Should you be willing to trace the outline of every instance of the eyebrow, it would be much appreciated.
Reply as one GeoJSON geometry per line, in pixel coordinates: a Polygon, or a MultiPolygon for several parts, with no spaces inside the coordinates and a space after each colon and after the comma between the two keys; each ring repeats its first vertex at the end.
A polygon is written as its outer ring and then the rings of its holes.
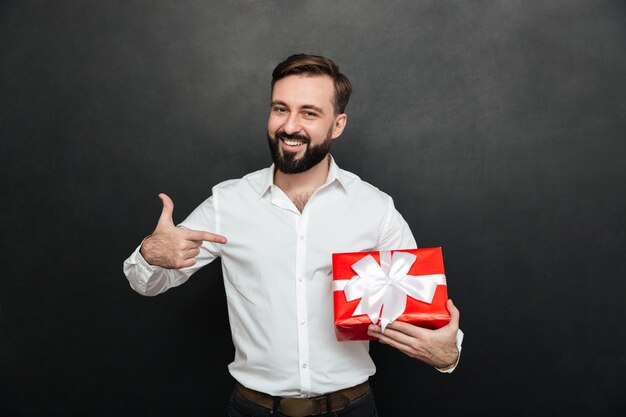
{"type": "MultiPolygon", "coordinates": [[[[315,111],[323,115],[324,113],[323,109],[317,106],[310,104],[306,104],[301,106],[302,109],[310,109],[315,111]]],[[[277,105],[281,105],[287,107],[289,107],[286,103],[280,100],[274,100],[271,102],[271,106],[277,105]]]]}

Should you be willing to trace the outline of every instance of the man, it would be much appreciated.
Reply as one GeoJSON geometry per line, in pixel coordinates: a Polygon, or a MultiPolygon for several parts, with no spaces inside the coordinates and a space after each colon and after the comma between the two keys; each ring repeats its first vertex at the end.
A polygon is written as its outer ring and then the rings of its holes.
{"type": "MultiPolygon", "coordinates": [[[[333,325],[331,253],[336,252],[387,250],[417,247],[409,227],[394,207],[391,197],[352,174],[339,168],[329,153],[330,144],[342,134],[347,122],[345,111],[352,89],[350,82],[331,59],[312,55],[293,55],[277,66],[273,72],[271,104],[267,134],[273,162],[271,167],[217,185],[210,196],[176,228],[172,219],[173,203],[167,195],[159,194],[164,208],[155,229],[125,262],[124,271],[133,289],[144,295],[156,295],[183,283],[197,270],[221,256],[232,336],[236,352],[229,369],[237,384],[228,409],[231,416],[274,415],[300,416],[317,415],[376,416],[376,409],[368,381],[375,371],[367,341],[337,342],[333,325]]],[[[379,325],[371,325],[368,334],[444,372],[451,372],[459,361],[462,332],[458,329],[459,313],[452,302],[447,301],[452,320],[442,329],[430,330],[399,322],[391,323],[383,334],[379,325]]]]}

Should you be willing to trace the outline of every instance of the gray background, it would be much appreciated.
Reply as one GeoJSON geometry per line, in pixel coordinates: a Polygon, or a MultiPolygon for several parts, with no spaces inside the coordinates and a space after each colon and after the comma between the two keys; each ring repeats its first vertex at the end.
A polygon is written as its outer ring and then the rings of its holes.
{"type": "Polygon", "coordinates": [[[213,184],[270,165],[265,136],[272,68],[289,54],[301,52],[329,55],[354,82],[347,129],[331,150],[339,164],[392,195],[422,247],[443,246],[450,295],[461,311],[461,326],[466,334],[461,365],[452,375],[444,375],[386,346],[371,345],[378,371],[373,381],[380,415],[457,415],[471,411],[483,416],[549,415],[614,416],[626,412],[625,241],[626,1],[213,1],[4,1],[0,6],[0,414],[8,416],[177,416],[224,415],[232,381],[225,367],[233,358],[219,261],[201,270],[186,284],[156,298],[143,298],[129,289],[121,264],[155,225],[162,206],[156,194],[166,191],[175,201],[174,221],[180,221],[209,194],[213,184]]]}

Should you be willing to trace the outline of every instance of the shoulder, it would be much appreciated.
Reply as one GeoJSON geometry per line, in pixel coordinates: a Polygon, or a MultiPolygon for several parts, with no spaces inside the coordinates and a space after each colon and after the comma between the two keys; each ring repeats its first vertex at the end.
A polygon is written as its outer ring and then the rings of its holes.
{"type": "Polygon", "coordinates": [[[376,202],[385,205],[392,204],[392,197],[374,185],[362,179],[357,175],[351,172],[342,169],[338,169],[338,179],[352,198],[365,199],[370,202],[376,202]]]}
{"type": "Polygon", "coordinates": [[[268,177],[270,168],[265,168],[250,173],[240,178],[224,180],[213,187],[213,194],[219,193],[221,194],[235,192],[233,193],[242,192],[253,192],[251,191],[261,192],[265,181],[268,177]]]}
{"type": "Polygon", "coordinates": [[[213,190],[226,191],[243,187],[248,187],[257,188],[261,187],[264,181],[267,177],[269,168],[264,168],[247,174],[242,177],[225,180],[213,186],[213,190]]]}

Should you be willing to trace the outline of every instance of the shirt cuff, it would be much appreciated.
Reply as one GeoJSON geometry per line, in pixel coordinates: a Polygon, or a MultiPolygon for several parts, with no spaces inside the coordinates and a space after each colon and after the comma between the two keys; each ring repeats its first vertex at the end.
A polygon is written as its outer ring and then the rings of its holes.
{"type": "Polygon", "coordinates": [[[132,286],[141,293],[145,292],[147,288],[147,284],[152,275],[160,269],[159,267],[150,265],[143,257],[140,252],[141,247],[146,237],[130,256],[127,259],[124,266],[127,273],[127,276],[132,286]]]}
{"type": "Polygon", "coordinates": [[[444,373],[451,373],[454,371],[458,364],[460,360],[462,344],[464,334],[461,329],[458,329],[456,336],[456,345],[458,352],[458,356],[456,361],[454,365],[445,369],[440,369],[435,367],[439,372],[444,373]]]}

